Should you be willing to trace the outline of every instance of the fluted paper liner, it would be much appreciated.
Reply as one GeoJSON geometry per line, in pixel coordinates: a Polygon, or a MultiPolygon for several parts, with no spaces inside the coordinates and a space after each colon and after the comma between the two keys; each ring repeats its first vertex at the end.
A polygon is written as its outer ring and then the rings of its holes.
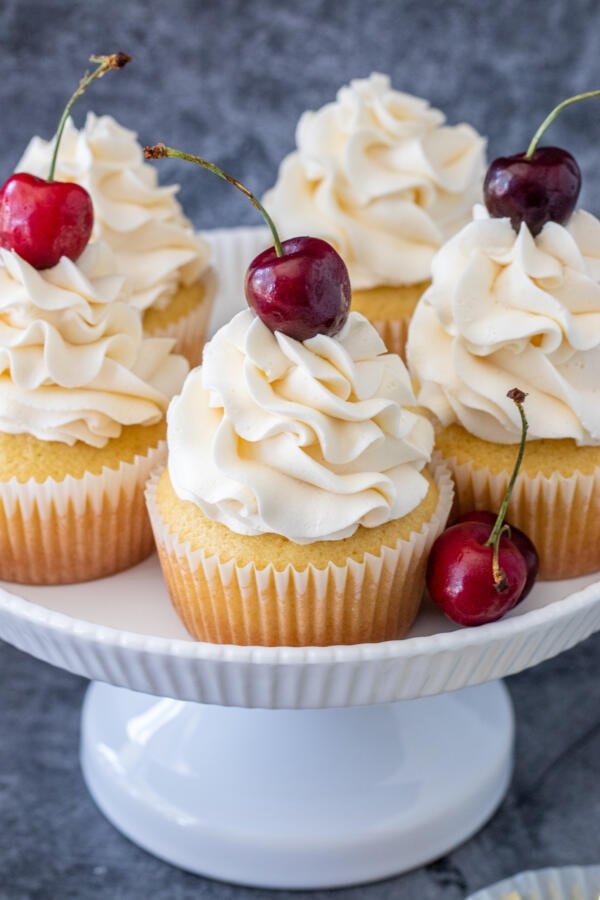
{"type": "Polygon", "coordinates": [[[385,320],[381,319],[375,319],[369,316],[369,321],[377,331],[384,342],[388,351],[397,354],[406,362],[406,345],[411,317],[385,320]]]}
{"type": "Polygon", "coordinates": [[[166,457],[166,441],[162,442],[130,463],[123,462],[115,469],[105,467],[100,474],[85,473],[80,479],[67,475],[61,482],[50,478],[41,483],[33,479],[21,484],[15,478],[0,484],[0,580],[34,584],[64,584],[88,580],[113,574],[139,562],[150,554],[153,548],[152,533],[144,501],[144,488],[150,474],[166,457]]]}
{"type": "Polygon", "coordinates": [[[379,555],[366,554],[362,563],[349,559],[344,567],[331,563],[319,569],[310,564],[302,572],[289,565],[281,572],[272,565],[259,569],[252,563],[240,567],[234,560],[223,562],[181,542],[162,519],[156,501],[157,485],[162,472],[155,472],[148,483],[146,498],[163,572],[174,607],[191,635],[198,640],[226,644],[282,646],[298,646],[365,643],[399,638],[405,635],[417,615],[423,591],[426,561],[432,543],[443,529],[452,505],[453,487],[447,468],[438,462],[433,471],[440,499],[433,516],[421,529],[393,547],[382,547],[379,555]]]}
{"type": "Polygon", "coordinates": [[[517,897],[527,900],[584,900],[597,900],[600,896],[600,865],[583,867],[575,866],[528,871],[523,872],[471,895],[467,900],[513,900],[517,897]]]}
{"type": "Polygon", "coordinates": [[[187,314],[163,327],[149,332],[150,337],[169,337],[176,340],[171,352],[183,355],[193,369],[202,362],[203,348],[206,342],[217,285],[216,274],[212,268],[202,276],[207,290],[201,302],[187,314]]]}
{"type": "MultiPolygon", "coordinates": [[[[576,472],[569,477],[555,471],[550,477],[538,472],[534,477],[522,471],[517,477],[506,518],[527,534],[535,544],[540,558],[540,579],[555,580],[585,575],[600,570],[600,466],[592,475],[576,472]]],[[[460,463],[454,458],[448,458],[444,461],[449,465],[455,481],[456,493],[454,513],[458,515],[477,509],[499,510],[511,475],[507,472],[493,474],[487,467],[477,467],[474,462],[460,463]]]]}

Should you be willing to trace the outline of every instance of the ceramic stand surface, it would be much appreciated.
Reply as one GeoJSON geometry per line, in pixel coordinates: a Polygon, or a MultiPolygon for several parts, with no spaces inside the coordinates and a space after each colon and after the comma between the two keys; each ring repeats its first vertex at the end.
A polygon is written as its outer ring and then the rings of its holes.
{"type": "MultiPolygon", "coordinates": [[[[510,777],[513,728],[511,705],[499,679],[561,653],[600,629],[600,582],[598,573],[569,581],[537,583],[528,597],[502,620],[472,629],[456,629],[433,607],[425,603],[406,640],[340,647],[235,647],[192,642],[172,608],[155,556],[133,568],[100,581],[53,587],[0,584],[0,637],[33,656],[100,683],[91,686],[83,712],[82,761],[87,782],[102,811],[129,837],[158,856],[194,872],[265,887],[341,886],[395,874],[440,856],[475,832],[488,818],[502,798],[510,777]]],[[[220,285],[212,330],[241,308],[243,275],[248,263],[269,241],[267,229],[228,229],[208,234],[220,285]]]]}
{"type": "Polygon", "coordinates": [[[501,682],[429,698],[375,706],[324,710],[270,710],[227,708],[159,698],[101,684],[90,686],[83,710],[81,757],[86,782],[101,811],[127,836],[152,853],[184,869],[223,880],[262,887],[295,888],[335,887],[378,879],[408,870],[442,855],[474,833],[491,815],[506,792],[512,766],[513,718],[509,695],[501,682]]]}

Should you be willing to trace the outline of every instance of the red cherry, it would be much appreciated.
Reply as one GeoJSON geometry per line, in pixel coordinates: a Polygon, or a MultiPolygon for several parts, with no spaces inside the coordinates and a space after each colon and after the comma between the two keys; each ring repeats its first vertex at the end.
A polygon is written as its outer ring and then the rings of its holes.
{"type": "Polygon", "coordinates": [[[501,617],[516,605],[526,583],[527,569],[524,558],[510,539],[503,535],[500,539],[498,558],[504,577],[500,584],[495,583],[493,575],[493,547],[487,544],[490,534],[488,524],[477,522],[464,522],[447,528],[435,541],[428,561],[427,572],[427,586],[432,599],[452,621],[462,625],[473,626],[493,622],[501,617]]]}
{"type": "Polygon", "coordinates": [[[341,257],[331,245],[323,240],[311,237],[296,237],[282,243],[283,255],[278,256],[274,247],[263,252],[250,263],[245,277],[245,292],[247,301],[268,328],[281,332],[299,341],[303,341],[318,334],[334,335],[341,330],[349,315],[351,292],[348,271],[341,257]]]}
{"type": "Polygon", "coordinates": [[[513,228],[518,231],[522,222],[526,223],[532,235],[537,235],[549,220],[565,225],[574,210],[581,189],[581,172],[575,159],[566,151],[556,147],[543,147],[538,149],[528,159],[525,153],[495,159],[489,166],[484,183],[485,204],[491,216],[510,218],[513,228]]]}
{"type": "Polygon", "coordinates": [[[54,267],[64,255],[75,261],[84,250],[90,238],[94,220],[92,200],[87,191],[80,185],[53,181],[58,152],[66,121],[73,105],[91,83],[111,69],[121,69],[132,59],[125,53],[119,52],[108,55],[90,57],[90,61],[98,64],[94,70],[85,74],[63,111],[55,137],[52,157],[47,180],[25,173],[17,173],[8,178],[0,190],[0,246],[15,252],[38,270],[54,267]]]}
{"type": "MultiPolygon", "coordinates": [[[[527,576],[525,585],[516,603],[521,603],[530,592],[537,577],[539,569],[539,557],[534,544],[526,534],[515,526],[507,522],[510,529],[510,540],[517,548],[524,559],[527,570],[527,576]]],[[[480,510],[466,513],[455,519],[454,524],[459,524],[465,522],[479,522],[485,524],[489,527],[489,537],[497,519],[497,514],[493,512],[480,510]]]]}
{"type": "Polygon", "coordinates": [[[342,259],[332,246],[321,239],[310,237],[296,237],[282,243],[274,223],[264,206],[246,186],[214,164],[198,156],[159,143],[144,148],[145,159],[177,158],[186,160],[210,171],[233,186],[247,197],[263,217],[271,232],[274,246],[257,256],[249,265],[245,279],[245,292],[247,301],[268,328],[302,341],[320,334],[334,335],[341,330],[349,314],[351,294],[348,271],[342,259]]]}
{"type": "Polygon", "coordinates": [[[88,192],[81,186],[73,183],[51,182],[26,173],[18,173],[11,176],[0,189],[0,246],[15,252],[37,269],[45,269],[55,266],[64,255],[75,261],[84,250],[91,236],[94,218],[92,201],[88,192]]]}

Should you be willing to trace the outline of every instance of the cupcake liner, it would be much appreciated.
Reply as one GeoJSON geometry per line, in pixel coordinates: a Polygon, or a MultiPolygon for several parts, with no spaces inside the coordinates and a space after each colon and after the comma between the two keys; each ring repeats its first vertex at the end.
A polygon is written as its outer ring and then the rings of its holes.
{"type": "Polygon", "coordinates": [[[152,337],[169,337],[175,340],[172,352],[183,355],[193,368],[201,363],[203,350],[208,334],[209,325],[217,286],[217,277],[215,272],[212,268],[202,276],[206,289],[203,299],[192,311],[163,327],[147,333],[152,337]]]}
{"type": "Polygon", "coordinates": [[[43,484],[32,479],[20,484],[15,478],[0,484],[0,579],[12,582],[35,584],[65,584],[89,580],[110,575],[138,563],[153,551],[153,539],[144,501],[144,488],[151,471],[166,458],[166,442],[162,441],[143,456],[136,456],[132,463],[121,462],[117,469],[104,468],[101,474],[86,473],[79,479],[68,474],[61,482],[48,478],[43,484]]]}
{"type": "MultiPolygon", "coordinates": [[[[521,471],[515,484],[507,515],[508,520],[527,534],[535,544],[540,557],[540,579],[555,580],[585,575],[600,570],[600,466],[591,476],[579,472],[567,477],[555,471],[550,477],[539,473],[533,477],[521,471]]],[[[448,458],[444,461],[449,465],[455,481],[456,491],[454,514],[458,515],[476,509],[499,510],[510,478],[509,472],[493,473],[487,468],[478,467],[472,462],[460,463],[454,458],[448,458]]]]}
{"type": "Polygon", "coordinates": [[[569,866],[560,868],[551,868],[522,872],[470,896],[467,900],[508,900],[516,895],[522,900],[597,900],[600,895],[600,866],[569,866]]]}
{"type": "Polygon", "coordinates": [[[234,560],[223,562],[180,541],[161,517],[156,500],[157,483],[163,471],[154,473],[147,486],[146,498],[163,572],[175,610],[192,636],[201,641],[226,644],[278,646],[297,646],[366,643],[400,638],[406,634],[415,619],[422,597],[427,556],[433,542],[444,527],[452,505],[453,487],[447,467],[438,463],[434,468],[434,476],[439,492],[439,500],[433,516],[420,530],[393,547],[382,547],[379,555],[365,554],[363,562],[348,559],[344,567],[331,563],[319,569],[311,564],[301,571],[290,565],[280,572],[272,564],[260,569],[252,563],[240,567],[234,560]]]}
{"type": "Polygon", "coordinates": [[[389,352],[397,354],[406,362],[406,345],[411,317],[390,320],[376,319],[369,317],[369,321],[377,331],[384,342],[389,352]]]}

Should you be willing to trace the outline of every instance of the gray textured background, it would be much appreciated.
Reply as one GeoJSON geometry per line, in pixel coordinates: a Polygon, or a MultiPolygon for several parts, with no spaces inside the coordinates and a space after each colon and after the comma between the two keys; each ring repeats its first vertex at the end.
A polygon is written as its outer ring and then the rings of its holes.
{"type": "MultiPolygon", "coordinates": [[[[555,102],[573,93],[600,85],[600,4],[594,0],[464,0],[396,0],[249,0],[134,2],[1,0],[0,5],[0,107],[2,111],[1,179],[7,176],[32,133],[52,135],[63,103],[78,79],[90,53],[124,49],[136,58],[129,70],[106,77],[79,103],[74,116],[81,123],[87,108],[109,112],[138,131],[144,143],[162,140],[215,159],[260,192],[272,184],[279,158],[291,148],[298,114],[333,97],[341,83],[376,69],[390,73],[397,87],[429,97],[454,122],[465,118],[490,137],[490,155],[524,150],[534,129],[555,102]]],[[[71,898],[197,898],[253,900],[266,893],[229,887],[178,872],[133,847],[107,824],[87,797],[77,765],[78,719],[84,681],[50,668],[1,645],[0,658],[0,898],[8,900],[67,900],[71,898]]],[[[468,892],[526,867],[600,862],[600,690],[597,677],[599,641],[597,637],[557,659],[509,680],[518,715],[517,767],[511,791],[497,816],[478,836],[444,860],[403,877],[366,888],[295,896],[349,900],[462,900],[468,892]]],[[[162,175],[180,181],[185,208],[200,227],[257,223],[255,211],[221,182],[182,164],[160,163],[162,175]]],[[[553,129],[550,142],[568,147],[578,158],[584,175],[584,203],[599,212],[600,100],[569,110],[553,129]]]]}

